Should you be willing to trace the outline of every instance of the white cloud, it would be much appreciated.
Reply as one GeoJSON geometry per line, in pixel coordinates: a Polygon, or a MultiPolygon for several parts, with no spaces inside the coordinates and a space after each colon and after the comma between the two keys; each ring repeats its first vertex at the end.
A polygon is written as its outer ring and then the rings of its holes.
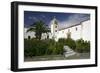
{"type": "Polygon", "coordinates": [[[46,16],[44,15],[40,15],[44,18],[46,18],[46,16]]]}
{"type": "Polygon", "coordinates": [[[62,28],[72,25],[74,25],[80,23],[82,21],[90,19],[90,16],[89,15],[81,14],[74,14],[70,16],[69,15],[68,19],[64,20],[66,21],[59,22],[59,27],[62,28]]]}
{"type": "Polygon", "coordinates": [[[29,16],[29,19],[31,19],[35,21],[37,21],[37,18],[33,16],[29,16]]]}

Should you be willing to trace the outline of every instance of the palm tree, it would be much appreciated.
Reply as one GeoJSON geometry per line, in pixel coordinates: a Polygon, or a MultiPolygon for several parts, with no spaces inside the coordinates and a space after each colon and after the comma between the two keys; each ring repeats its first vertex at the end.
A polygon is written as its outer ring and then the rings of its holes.
{"type": "Polygon", "coordinates": [[[44,33],[50,32],[50,31],[47,27],[43,21],[36,21],[35,23],[31,25],[32,27],[27,30],[27,32],[32,31],[36,32],[35,33],[36,39],[39,39],[40,40],[43,32],[44,33]]]}

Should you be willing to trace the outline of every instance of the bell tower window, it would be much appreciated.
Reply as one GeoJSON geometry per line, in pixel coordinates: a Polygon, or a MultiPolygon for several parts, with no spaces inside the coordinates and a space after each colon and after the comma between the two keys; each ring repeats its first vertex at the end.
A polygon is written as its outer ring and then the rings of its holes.
{"type": "Polygon", "coordinates": [[[76,26],[75,30],[76,28],[76,32],[78,30],[76,26]]]}
{"type": "Polygon", "coordinates": [[[54,27],[57,28],[57,25],[54,27]]]}
{"type": "Polygon", "coordinates": [[[54,31],[57,32],[57,30],[54,31]]]}

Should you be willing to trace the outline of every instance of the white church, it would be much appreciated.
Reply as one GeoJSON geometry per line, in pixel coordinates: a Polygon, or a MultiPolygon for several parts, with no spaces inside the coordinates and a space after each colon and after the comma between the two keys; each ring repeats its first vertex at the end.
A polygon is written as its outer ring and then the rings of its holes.
{"type": "MultiPolygon", "coordinates": [[[[63,28],[60,28],[59,24],[60,25],[55,17],[51,20],[50,24],[50,28],[51,32],[50,33],[49,31],[47,36],[47,33],[43,33],[41,39],[46,39],[47,37],[48,36],[49,36],[49,39],[55,39],[53,40],[57,41],[61,38],[68,38],[69,37],[73,39],[74,40],[82,39],[86,41],[90,41],[91,31],[91,26],[90,19],[86,20],[83,21],[78,23],[79,24],[73,24],[63,28]]],[[[28,32],[26,31],[30,28],[24,28],[24,38],[27,39],[28,39],[29,35],[31,39],[32,38],[35,38],[35,32],[30,32],[32,31],[28,32]]]]}

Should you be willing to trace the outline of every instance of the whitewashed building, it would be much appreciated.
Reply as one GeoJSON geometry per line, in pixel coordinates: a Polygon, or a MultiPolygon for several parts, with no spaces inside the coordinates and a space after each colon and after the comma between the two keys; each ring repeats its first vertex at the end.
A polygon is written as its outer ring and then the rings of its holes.
{"type": "MultiPolygon", "coordinates": [[[[58,41],[60,37],[61,38],[68,38],[69,37],[75,40],[83,38],[81,39],[85,40],[90,41],[91,31],[91,24],[89,19],[78,23],[79,24],[73,24],[69,26],[62,28],[59,27],[60,24],[58,23],[56,18],[54,16],[53,20],[51,20],[50,26],[51,32],[47,33],[49,34],[49,39],[55,39],[53,40],[58,41]]],[[[32,39],[34,37],[35,39],[35,32],[26,32],[28,28],[25,28],[24,31],[24,38],[28,38],[30,36],[32,39]]],[[[46,39],[47,38],[47,34],[45,33],[43,33],[42,36],[41,40],[42,39],[46,39]]]]}

